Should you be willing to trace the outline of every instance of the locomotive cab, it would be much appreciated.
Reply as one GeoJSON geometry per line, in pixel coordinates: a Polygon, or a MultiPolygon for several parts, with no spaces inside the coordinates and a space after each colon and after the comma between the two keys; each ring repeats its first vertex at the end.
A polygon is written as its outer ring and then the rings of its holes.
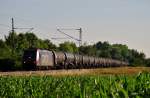
{"type": "Polygon", "coordinates": [[[23,58],[23,63],[22,61],[23,65],[23,68],[27,70],[31,70],[34,69],[32,70],[39,69],[50,69],[54,67],[54,56],[52,52],[52,51],[45,50],[39,49],[28,49],[24,51],[23,58]]]}
{"type": "Polygon", "coordinates": [[[35,69],[36,68],[37,58],[37,49],[27,49],[29,50],[25,50],[23,55],[23,59],[22,64],[23,62],[23,68],[27,70],[31,69],[35,69]]]}

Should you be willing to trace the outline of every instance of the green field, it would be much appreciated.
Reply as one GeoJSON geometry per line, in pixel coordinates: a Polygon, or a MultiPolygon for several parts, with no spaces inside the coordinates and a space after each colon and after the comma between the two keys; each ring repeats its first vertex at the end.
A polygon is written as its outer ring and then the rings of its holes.
{"type": "Polygon", "coordinates": [[[40,97],[47,98],[62,98],[66,97],[70,98],[91,98],[96,97],[111,98],[115,98],[119,97],[124,98],[138,98],[140,97],[145,98],[149,98],[150,96],[150,73],[144,72],[146,73],[140,73],[136,75],[114,75],[102,76],[98,75],[86,76],[83,75],[79,76],[63,76],[59,77],[49,76],[0,76],[0,97],[21,97],[25,98],[30,97],[37,97],[42,98],[40,97]]]}

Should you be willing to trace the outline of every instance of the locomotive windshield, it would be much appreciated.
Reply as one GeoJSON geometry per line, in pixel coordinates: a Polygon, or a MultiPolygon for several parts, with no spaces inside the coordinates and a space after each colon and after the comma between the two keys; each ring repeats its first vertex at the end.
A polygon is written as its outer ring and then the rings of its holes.
{"type": "Polygon", "coordinates": [[[36,59],[36,50],[28,50],[24,51],[24,53],[23,58],[26,59],[36,59]]]}

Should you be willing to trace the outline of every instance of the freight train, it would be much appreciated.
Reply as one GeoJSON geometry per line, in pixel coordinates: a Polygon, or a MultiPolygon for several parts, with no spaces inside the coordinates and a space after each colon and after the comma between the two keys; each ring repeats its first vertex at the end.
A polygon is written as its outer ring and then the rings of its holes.
{"type": "Polygon", "coordinates": [[[31,70],[50,69],[64,69],[85,68],[89,68],[106,67],[117,67],[126,66],[129,64],[127,63],[126,62],[112,59],[104,58],[95,57],[82,55],[78,54],[69,53],[65,52],[61,52],[51,51],[43,49],[29,49],[25,50],[23,55],[23,59],[22,64],[23,62],[23,68],[28,70],[32,69],[31,70]]]}

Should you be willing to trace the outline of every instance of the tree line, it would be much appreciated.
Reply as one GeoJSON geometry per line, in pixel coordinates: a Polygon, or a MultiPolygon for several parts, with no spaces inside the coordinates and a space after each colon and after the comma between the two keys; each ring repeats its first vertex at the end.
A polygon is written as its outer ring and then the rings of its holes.
{"type": "Polygon", "coordinates": [[[146,58],[145,54],[134,49],[129,49],[127,45],[117,44],[111,44],[108,42],[107,41],[103,42],[100,41],[95,44],[91,45],[89,45],[85,44],[79,47],[77,47],[75,43],[67,41],[63,43],[59,44],[59,46],[57,46],[50,41],[51,40],[45,39],[43,40],[39,38],[33,33],[29,32],[30,33],[21,33],[19,34],[10,32],[8,36],[7,37],[6,35],[4,40],[0,39],[0,70],[9,70],[22,69],[22,67],[21,63],[22,59],[23,51],[28,48],[40,48],[50,50],[61,51],[73,53],[79,53],[85,55],[100,57],[110,58],[124,61],[128,62],[130,65],[131,66],[150,66],[150,58],[146,58]]]}

